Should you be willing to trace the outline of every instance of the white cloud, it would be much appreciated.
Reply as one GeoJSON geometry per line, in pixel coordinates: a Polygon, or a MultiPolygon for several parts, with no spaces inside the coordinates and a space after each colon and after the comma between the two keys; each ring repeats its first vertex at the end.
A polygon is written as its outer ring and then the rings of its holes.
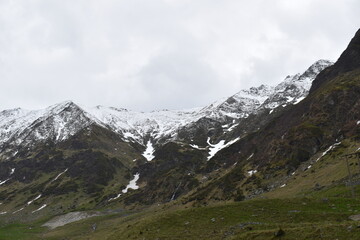
{"type": "Polygon", "coordinates": [[[185,108],[205,105],[212,101],[232,94],[243,88],[259,85],[263,83],[273,84],[282,80],[286,75],[301,72],[314,61],[321,58],[336,60],[358,28],[360,3],[355,0],[332,1],[328,0],[257,0],[251,1],[229,0],[220,1],[210,0],[191,1],[187,0],[107,0],[99,1],[41,0],[15,1],[5,0],[0,3],[0,109],[15,107],[38,108],[68,99],[87,105],[108,105],[140,110],[149,110],[163,108],[185,108]]]}

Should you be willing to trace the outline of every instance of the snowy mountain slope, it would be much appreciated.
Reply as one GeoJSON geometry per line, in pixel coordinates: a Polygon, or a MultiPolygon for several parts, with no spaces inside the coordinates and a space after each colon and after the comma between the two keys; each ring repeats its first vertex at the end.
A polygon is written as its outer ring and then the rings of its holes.
{"type": "MultiPolygon", "coordinates": [[[[88,114],[82,110],[82,109],[71,101],[67,101],[62,103],[51,106],[45,109],[32,111],[19,109],[7,110],[0,112],[0,146],[5,144],[10,145],[17,146],[21,145],[25,147],[39,141],[51,140],[55,142],[62,141],[75,134],[80,130],[96,122],[96,120],[89,118],[88,114]]],[[[96,123],[100,124],[102,123],[98,122],[96,123]]]]}
{"type": "Polygon", "coordinates": [[[309,67],[304,73],[286,77],[284,81],[275,86],[269,86],[263,85],[240,91],[227,99],[220,100],[200,110],[201,113],[204,113],[205,117],[194,123],[190,124],[179,130],[179,137],[186,142],[195,143],[200,146],[205,146],[207,137],[211,136],[212,141],[217,142],[223,140],[230,141],[240,136],[256,130],[264,124],[270,121],[276,115],[272,115],[272,111],[280,112],[286,106],[296,104],[307,96],[312,82],[321,71],[332,64],[329,60],[319,60],[309,67]]]}
{"type": "Polygon", "coordinates": [[[286,77],[285,80],[276,86],[273,91],[264,102],[261,107],[262,108],[273,109],[281,105],[294,104],[298,103],[308,95],[311,85],[313,81],[319,73],[327,67],[333,65],[333,62],[326,60],[319,60],[310,66],[304,73],[286,77]]]}
{"type": "Polygon", "coordinates": [[[107,126],[114,131],[123,135],[127,139],[132,139],[144,145],[146,136],[156,140],[164,137],[175,137],[177,129],[204,116],[204,114],[199,114],[198,109],[193,109],[180,111],[172,110],[166,110],[147,112],[137,112],[125,109],[120,109],[112,107],[97,106],[93,108],[85,108],[89,114],[106,125],[107,126]]]}
{"type": "Polygon", "coordinates": [[[20,145],[27,146],[37,141],[43,141],[50,140],[56,142],[63,141],[74,135],[79,131],[93,124],[107,128],[123,136],[124,141],[133,141],[145,146],[149,139],[155,142],[165,139],[176,139],[178,130],[192,124],[196,124],[199,119],[208,118],[226,124],[232,123],[237,119],[246,118],[251,114],[255,114],[262,109],[273,109],[282,105],[295,104],[303,99],[308,93],[312,82],[319,72],[333,64],[328,60],[319,60],[308,68],[303,74],[290,75],[282,82],[274,87],[263,85],[245,90],[242,90],[229,98],[215,102],[203,108],[184,110],[166,110],[147,112],[137,112],[119,108],[99,106],[95,107],[81,107],[70,101],[57,104],[42,110],[36,110],[32,111],[20,109],[5,110],[0,113],[0,146],[9,145],[16,146],[20,145]]]}
{"type": "Polygon", "coordinates": [[[262,85],[258,87],[253,87],[249,89],[240,91],[226,100],[216,102],[202,109],[201,111],[206,113],[207,117],[220,119],[225,117],[234,118],[245,118],[261,109],[273,109],[282,105],[293,104],[297,103],[307,96],[312,82],[319,73],[324,69],[332,65],[333,63],[327,60],[319,60],[311,65],[303,74],[299,74],[288,76],[280,83],[274,87],[272,86],[262,85]]]}
{"type": "Polygon", "coordinates": [[[33,110],[13,109],[0,112],[0,146],[6,143],[12,145],[22,145],[26,146],[32,142],[47,140],[51,140],[57,142],[65,140],[74,135],[79,131],[87,127],[92,124],[96,124],[109,129],[119,134],[123,135],[125,141],[132,139],[145,146],[145,138],[149,137],[155,140],[164,137],[174,137],[177,129],[204,116],[204,114],[199,114],[197,110],[172,111],[166,110],[149,112],[149,113],[138,112],[110,107],[99,106],[91,108],[82,108],[70,101],[66,101],[41,110],[33,110]]]}
{"type": "Polygon", "coordinates": [[[43,111],[33,111],[25,110],[18,108],[14,109],[6,110],[0,112],[0,144],[2,144],[10,139],[10,138],[15,137],[21,133],[22,131],[43,114],[43,111]]]}
{"type": "Polygon", "coordinates": [[[263,102],[274,92],[274,88],[266,85],[262,85],[258,87],[253,87],[246,90],[242,90],[224,101],[214,103],[209,106],[202,109],[201,111],[205,113],[208,117],[216,119],[220,119],[226,116],[232,118],[246,118],[249,114],[253,113],[256,109],[260,107],[263,102]]]}

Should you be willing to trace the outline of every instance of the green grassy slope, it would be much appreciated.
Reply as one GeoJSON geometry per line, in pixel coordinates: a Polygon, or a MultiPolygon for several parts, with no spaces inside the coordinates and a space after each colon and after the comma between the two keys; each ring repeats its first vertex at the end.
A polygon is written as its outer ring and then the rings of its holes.
{"type": "Polygon", "coordinates": [[[234,203],[225,203],[206,207],[180,208],[174,206],[149,210],[125,217],[114,215],[102,217],[97,217],[64,226],[51,231],[34,225],[31,231],[27,225],[13,225],[0,227],[0,239],[136,239],[359,239],[360,235],[359,223],[347,219],[351,215],[360,213],[360,199],[342,198],[330,198],[326,199],[314,198],[296,198],[292,199],[260,199],[234,203]],[[285,234],[278,237],[274,236],[281,228],[285,234]],[[95,222],[98,227],[95,231],[91,228],[95,222]]]}

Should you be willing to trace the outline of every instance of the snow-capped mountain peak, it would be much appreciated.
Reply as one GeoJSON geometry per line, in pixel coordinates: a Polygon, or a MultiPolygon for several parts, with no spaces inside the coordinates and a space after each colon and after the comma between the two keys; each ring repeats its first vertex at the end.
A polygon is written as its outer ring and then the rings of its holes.
{"type": "Polygon", "coordinates": [[[330,66],[334,64],[334,62],[327,60],[321,59],[312,64],[302,75],[302,77],[308,77],[315,78],[321,71],[330,66]]]}
{"type": "Polygon", "coordinates": [[[261,108],[273,109],[279,106],[284,106],[288,104],[295,104],[299,102],[307,96],[309,92],[311,85],[313,81],[320,72],[334,63],[327,60],[318,60],[307,69],[304,73],[300,74],[296,74],[291,76],[287,76],[284,81],[275,86],[274,91],[266,100],[262,105],[261,108]]]}
{"type": "Polygon", "coordinates": [[[11,145],[20,145],[27,146],[39,141],[53,140],[54,141],[62,141],[75,134],[81,129],[89,125],[93,122],[79,106],[69,100],[61,103],[53,105],[45,109],[37,110],[25,110],[19,109],[7,110],[0,112],[0,145],[7,143],[11,145]]]}
{"type": "Polygon", "coordinates": [[[331,61],[325,60],[318,60],[313,64],[302,74],[288,75],[282,82],[275,86],[260,85],[259,87],[252,87],[248,89],[242,90],[228,98],[217,101],[201,110],[203,112],[210,118],[223,119],[227,117],[234,118],[245,118],[252,114],[253,114],[262,109],[273,109],[279,106],[284,106],[290,104],[295,104],[297,103],[307,96],[313,80],[325,68],[333,64],[331,61]]]}

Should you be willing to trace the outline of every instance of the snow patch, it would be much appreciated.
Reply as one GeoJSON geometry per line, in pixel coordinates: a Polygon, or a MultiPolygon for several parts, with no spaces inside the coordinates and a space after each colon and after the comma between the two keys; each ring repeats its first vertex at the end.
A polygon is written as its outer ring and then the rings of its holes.
{"type": "Polygon", "coordinates": [[[136,140],[137,138],[133,133],[129,132],[125,132],[124,135],[124,136],[126,139],[131,138],[136,140]]]}
{"type": "Polygon", "coordinates": [[[6,211],[2,211],[4,212],[0,212],[0,215],[3,215],[7,213],[6,211]]]}
{"type": "Polygon", "coordinates": [[[38,199],[43,195],[41,194],[39,195],[34,199],[28,202],[27,205],[29,205],[38,199]]]}
{"type": "Polygon", "coordinates": [[[290,102],[291,102],[295,99],[293,97],[287,96],[286,98],[288,99],[285,101],[290,102]]]}
{"type": "Polygon", "coordinates": [[[357,120],[357,125],[359,125],[360,123],[360,119],[358,122],[357,120]]]}
{"type": "Polygon", "coordinates": [[[305,97],[301,97],[297,99],[294,103],[294,105],[298,104],[300,102],[304,99],[305,99],[305,97]]]}
{"type": "Polygon", "coordinates": [[[25,208],[23,207],[13,212],[12,214],[15,214],[23,210],[25,208]]]}
{"type": "Polygon", "coordinates": [[[0,181],[0,186],[4,184],[11,179],[9,178],[5,180],[1,182],[0,181]]]}
{"type": "Polygon", "coordinates": [[[286,186],[286,184],[284,184],[279,187],[282,188],[286,186]]]}
{"type": "Polygon", "coordinates": [[[199,150],[206,150],[206,148],[202,148],[195,144],[189,144],[191,147],[199,150]]]}
{"type": "Polygon", "coordinates": [[[15,168],[11,168],[10,175],[14,174],[15,170],[15,168]]]}
{"type": "Polygon", "coordinates": [[[43,204],[41,207],[31,212],[33,213],[37,212],[41,210],[47,206],[47,204],[43,204]]]}
{"type": "MultiPolygon", "coordinates": [[[[56,141],[58,141],[60,139],[62,132],[62,131],[65,127],[65,125],[63,121],[59,120],[57,121],[59,125],[58,124],[58,129],[56,137],[56,141]]],[[[61,140],[63,140],[64,136],[63,136],[61,140]]]]}
{"type": "Polygon", "coordinates": [[[147,143],[146,149],[142,155],[148,160],[146,161],[150,161],[153,160],[155,156],[153,155],[154,151],[155,151],[153,146],[150,140],[147,143]]]}
{"type": "Polygon", "coordinates": [[[233,125],[229,128],[224,131],[226,132],[230,132],[236,128],[239,124],[235,124],[233,125]]]}
{"type": "Polygon", "coordinates": [[[250,174],[248,175],[251,176],[256,173],[257,173],[257,170],[251,170],[246,173],[250,174]]]}
{"type": "Polygon", "coordinates": [[[245,160],[247,160],[251,159],[254,155],[254,153],[253,153],[245,160]]]}
{"type": "Polygon", "coordinates": [[[132,179],[124,190],[122,190],[123,193],[127,193],[128,189],[133,189],[135,190],[139,188],[139,185],[138,187],[137,182],[139,178],[140,174],[138,173],[137,172],[134,176],[134,178],[132,179]]]}
{"type": "Polygon", "coordinates": [[[210,143],[210,138],[208,138],[207,141],[210,147],[209,151],[209,155],[207,159],[208,162],[212,157],[214,157],[216,153],[225,148],[233,144],[241,138],[237,138],[225,144],[225,140],[222,140],[218,143],[214,145],[210,143]]]}
{"type": "Polygon", "coordinates": [[[322,155],[315,161],[317,162],[330,151],[331,151],[337,146],[341,144],[341,142],[337,142],[339,143],[336,143],[332,145],[326,150],[322,153],[322,155]]]}
{"type": "Polygon", "coordinates": [[[57,180],[60,176],[68,171],[68,167],[67,169],[57,175],[51,182],[53,182],[57,180]]]}
{"type": "Polygon", "coordinates": [[[111,198],[107,201],[112,201],[118,199],[121,195],[121,193],[119,193],[116,197],[112,198],[111,198]]]}

